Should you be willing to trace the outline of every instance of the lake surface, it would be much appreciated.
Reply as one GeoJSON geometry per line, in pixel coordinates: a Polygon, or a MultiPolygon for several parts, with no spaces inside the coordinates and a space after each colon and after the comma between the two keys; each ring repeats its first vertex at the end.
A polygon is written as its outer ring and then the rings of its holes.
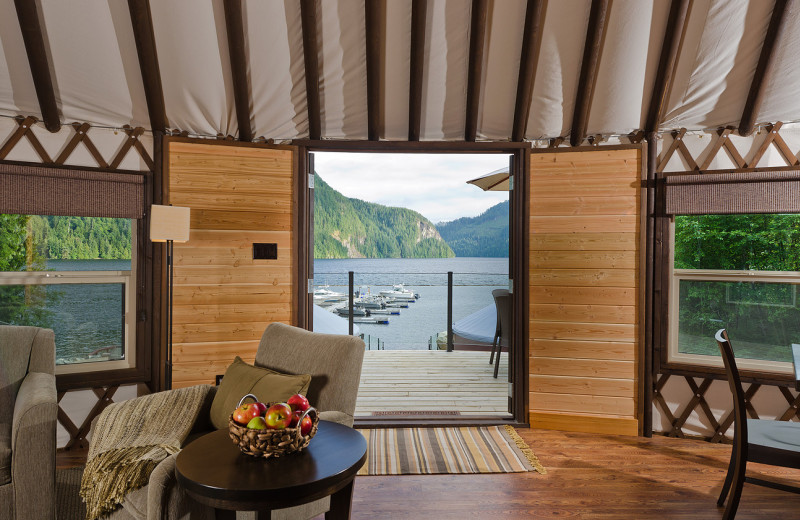
{"type": "MultiPolygon", "coordinates": [[[[374,294],[399,282],[421,297],[398,315],[391,315],[389,325],[357,324],[374,349],[379,338],[385,349],[427,349],[431,338],[447,329],[447,271],[454,272],[453,322],[494,303],[491,294],[492,289],[508,287],[508,260],[504,258],[451,258],[447,259],[367,259],[315,260],[315,285],[329,285],[331,290],[347,293],[348,271],[354,271],[355,287],[374,294]]],[[[114,347],[109,353],[115,360],[121,357],[124,326],[122,284],[62,284],[46,285],[48,325],[55,330],[58,363],[76,362],[101,348],[114,347]]],[[[130,269],[130,260],[53,260],[48,262],[48,269],[59,271],[126,271],[130,269]]]]}
{"type": "Polygon", "coordinates": [[[453,272],[453,322],[494,303],[491,291],[498,288],[508,288],[508,258],[448,258],[444,259],[343,259],[329,260],[317,259],[314,263],[314,281],[316,286],[329,285],[331,290],[347,294],[348,288],[348,271],[354,271],[354,286],[376,294],[381,290],[389,288],[396,283],[402,283],[411,291],[419,294],[420,298],[406,309],[401,309],[401,314],[389,316],[390,324],[384,325],[358,323],[358,328],[366,335],[365,340],[374,346],[378,337],[387,350],[409,349],[413,350],[428,349],[430,337],[447,330],[447,271],[453,272]]]}

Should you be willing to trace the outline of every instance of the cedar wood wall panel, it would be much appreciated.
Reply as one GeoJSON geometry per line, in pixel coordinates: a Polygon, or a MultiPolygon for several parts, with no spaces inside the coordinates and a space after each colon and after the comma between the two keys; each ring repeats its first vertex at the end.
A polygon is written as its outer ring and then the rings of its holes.
{"type": "Polygon", "coordinates": [[[168,201],[173,205],[191,207],[191,232],[189,242],[174,245],[173,384],[175,388],[202,383],[213,383],[215,375],[222,374],[237,355],[252,364],[262,332],[274,320],[294,325],[294,278],[296,257],[292,235],[294,204],[293,150],[246,146],[167,141],[168,201]],[[254,242],[277,243],[278,260],[252,260],[252,246],[254,242]]]}
{"type": "Polygon", "coordinates": [[[530,235],[529,268],[530,297],[529,318],[529,364],[530,418],[533,427],[612,433],[637,434],[636,403],[639,308],[640,200],[642,158],[640,149],[532,153],[530,163],[530,235]]]}

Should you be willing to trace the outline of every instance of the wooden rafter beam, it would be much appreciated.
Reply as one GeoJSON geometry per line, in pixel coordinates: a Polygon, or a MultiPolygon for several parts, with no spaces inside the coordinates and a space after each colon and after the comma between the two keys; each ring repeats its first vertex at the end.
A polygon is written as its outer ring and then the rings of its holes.
{"type": "Polygon", "coordinates": [[[318,141],[321,137],[321,115],[319,85],[319,72],[317,30],[317,0],[300,0],[301,16],[306,87],[309,128],[309,139],[318,141]]]}
{"type": "Polygon", "coordinates": [[[152,131],[165,131],[168,125],[166,114],[164,97],[156,46],[149,0],[128,0],[132,26],[138,57],[152,131]]]}
{"type": "Polygon", "coordinates": [[[383,69],[383,39],[385,15],[385,0],[366,0],[365,7],[366,53],[368,124],[368,139],[374,141],[379,140],[383,131],[381,96],[383,89],[382,73],[383,69]]]}
{"type": "Polygon", "coordinates": [[[235,105],[239,130],[239,141],[251,142],[253,138],[253,132],[251,120],[251,105],[248,85],[246,48],[244,34],[244,26],[242,4],[242,0],[224,0],[224,6],[226,29],[235,105]]]}
{"type": "Polygon", "coordinates": [[[56,132],[60,130],[61,124],[55,94],[54,85],[50,71],[48,60],[48,51],[46,47],[38,12],[38,2],[30,0],[15,0],[15,5],[32,77],[43,121],[47,129],[51,132],[56,132]]]}
{"type": "Polygon", "coordinates": [[[570,140],[571,146],[579,146],[585,137],[587,128],[592,98],[602,47],[602,39],[608,11],[609,0],[593,0],[588,24],[583,56],[575,103],[570,140]]]}
{"type": "Polygon", "coordinates": [[[751,84],[750,88],[738,129],[739,135],[746,136],[751,134],[762,102],[765,89],[772,77],[774,51],[783,29],[786,10],[789,0],[776,0],[774,8],[751,84]]]}
{"type": "Polygon", "coordinates": [[[408,141],[419,141],[421,130],[422,96],[425,33],[426,25],[427,0],[412,0],[411,42],[410,57],[409,117],[408,141]]]}
{"type": "Polygon", "coordinates": [[[477,125],[480,102],[481,86],[487,15],[488,11],[488,0],[472,0],[472,6],[467,90],[465,133],[465,141],[475,142],[477,134],[477,125]]]}
{"type": "Polygon", "coordinates": [[[536,67],[540,48],[542,17],[542,0],[528,0],[527,4],[519,73],[516,95],[516,99],[512,135],[512,141],[522,141],[525,137],[532,99],[532,95],[535,81],[536,67]]]}
{"type": "Polygon", "coordinates": [[[672,0],[669,16],[666,28],[652,94],[645,123],[645,133],[656,132],[661,121],[668,91],[668,86],[671,82],[674,69],[678,56],[690,4],[690,0],[672,0]]]}

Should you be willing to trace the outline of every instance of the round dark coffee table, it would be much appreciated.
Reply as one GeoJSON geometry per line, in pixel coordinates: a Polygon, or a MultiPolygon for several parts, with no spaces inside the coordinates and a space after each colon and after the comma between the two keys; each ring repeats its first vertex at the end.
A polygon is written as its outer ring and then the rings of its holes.
{"type": "Polygon", "coordinates": [[[367,445],[363,436],[354,429],[327,421],[320,421],[318,432],[304,451],[276,458],[264,459],[243,454],[230,438],[227,430],[221,430],[205,435],[186,446],[177,456],[176,465],[178,481],[192,498],[203,504],[216,508],[218,518],[237,511],[259,511],[258,519],[270,518],[270,511],[303,504],[331,495],[330,511],[326,515],[326,519],[348,519],[350,512],[354,477],[365,461],[367,445]]]}

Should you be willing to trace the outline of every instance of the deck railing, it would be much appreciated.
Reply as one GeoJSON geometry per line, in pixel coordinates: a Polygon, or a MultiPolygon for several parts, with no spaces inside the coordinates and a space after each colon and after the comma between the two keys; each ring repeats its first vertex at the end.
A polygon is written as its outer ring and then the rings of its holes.
{"type": "MultiPolygon", "coordinates": [[[[491,293],[493,289],[510,287],[506,273],[458,273],[451,271],[444,273],[400,273],[347,271],[339,273],[323,273],[316,281],[325,283],[314,286],[315,302],[348,320],[347,333],[360,335],[364,339],[368,349],[426,349],[440,349],[441,342],[447,351],[452,351],[455,347],[453,324],[460,319],[494,304],[491,293]],[[405,317],[415,315],[412,321],[405,317]],[[385,325],[387,333],[380,331],[385,325]],[[441,336],[446,336],[446,341],[441,341],[441,336]]],[[[491,343],[495,325],[491,323],[487,343],[491,343]]]]}

